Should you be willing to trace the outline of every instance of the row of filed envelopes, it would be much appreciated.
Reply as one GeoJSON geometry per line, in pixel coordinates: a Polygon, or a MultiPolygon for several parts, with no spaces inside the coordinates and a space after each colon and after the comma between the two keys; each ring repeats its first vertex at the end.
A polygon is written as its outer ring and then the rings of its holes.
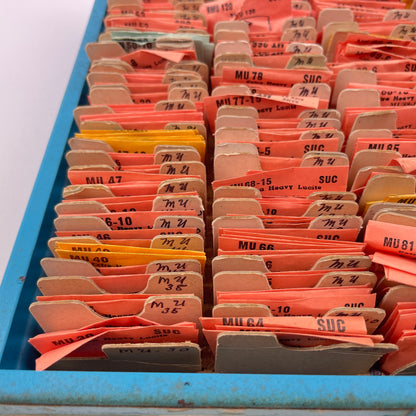
{"type": "Polygon", "coordinates": [[[416,243],[414,239],[416,190],[416,88],[416,11],[409,2],[360,1],[220,0],[205,3],[200,0],[154,1],[109,0],[104,33],[86,48],[91,64],[87,79],[89,104],[73,110],[78,131],[69,141],[67,180],[54,222],[55,235],[49,241],[50,256],[41,261],[44,274],[38,281],[40,295],[29,309],[43,331],[28,341],[39,353],[35,369],[256,373],[299,374],[414,374],[416,366],[416,243]]]}

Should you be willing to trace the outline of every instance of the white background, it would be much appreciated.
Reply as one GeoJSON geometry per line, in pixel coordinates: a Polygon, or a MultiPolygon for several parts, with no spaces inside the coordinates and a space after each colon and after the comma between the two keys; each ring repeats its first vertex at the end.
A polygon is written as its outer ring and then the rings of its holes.
{"type": "Polygon", "coordinates": [[[0,232],[0,281],[2,278],[40,166],[45,149],[57,115],[88,20],[93,4],[92,0],[22,0],[2,2],[2,21],[0,27],[0,82],[1,87],[0,104],[0,141],[1,147],[0,178],[0,211],[2,228],[0,232]]]}

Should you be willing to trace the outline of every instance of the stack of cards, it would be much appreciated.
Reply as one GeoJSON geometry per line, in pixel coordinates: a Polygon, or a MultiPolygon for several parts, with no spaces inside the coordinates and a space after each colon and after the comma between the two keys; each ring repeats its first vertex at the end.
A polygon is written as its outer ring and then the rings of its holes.
{"type": "Polygon", "coordinates": [[[29,341],[41,353],[36,369],[80,369],[138,371],[204,371],[255,373],[366,374],[377,369],[386,374],[413,374],[416,370],[416,273],[414,232],[416,168],[416,9],[401,1],[311,0],[217,0],[133,1],[109,0],[104,34],[86,49],[91,62],[88,78],[88,103],[73,112],[79,131],[69,141],[67,183],[61,203],[56,206],[55,235],[48,243],[52,256],[41,261],[45,274],[37,283],[42,294],[29,308],[44,332],[29,341]],[[201,366],[201,350],[208,360],[201,366]]]}
{"type": "MultiPolygon", "coordinates": [[[[386,269],[386,285],[380,272],[380,257],[373,256],[375,249],[391,251],[404,239],[408,254],[412,248],[408,235],[397,236],[398,228],[405,224],[391,218],[403,213],[403,205],[397,207],[399,199],[411,201],[415,190],[414,165],[412,160],[415,155],[413,121],[416,115],[413,100],[412,72],[414,43],[412,37],[415,13],[400,2],[373,2],[367,6],[358,2],[332,1],[310,1],[289,10],[282,5],[282,25],[270,14],[269,27],[259,17],[260,6],[253,6],[253,17],[246,17],[246,3],[233,5],[234,22],[213,24],[215,45],[211,97],[204,100],[208,121],[214,134],[213,231],[214,258],[212,265],[214,296],[213,316],[224,319],[206,327],[207,340],[216,354],[216,370],[227,372],[339,373],[365,373],[381,357],[387,353],[381,370],[391,373],[386,364],[401,351],[396,338],[390,337],[380,344],[386,331],[376,330],[390,312],[392,295],[381,298],[394,282],[399,283],[410,280],[410,276],[403,276],[401,259],[386,269]],[[238,328],[224,328],[226,322],[263,317],[294,317],[305,314],[319,319],[324,316],[361,316],[368,325],[368,333],[376,332],[379,337],[376,345],[369,346],[371,360],[359,363],[353,370],[340,364],[347,358],[340,353],[336,364],[328,359],[328,344],[314,340],[312,353],[300,339],[292,344],[277,331],[262,338],[250,331],[263,331],[262,325],[232,324],[238,328]],[[386,222],[395,223],[393,230],[372,220],[383,207],[386,222]],[[255,348],[262,350],[273,349],[267,360],[255,359],[255,348]],[[301,361],[302,365],[288,365],[286,357],[301,361]],[[249,345],[245,353],[239,345],[249,345]],[[244,331],[237,335],[229,330],[244,331]]],[[[210,4],[205,6],[208,21],[216,9],[210,4]]],[[[353,342],[342,346],[360,355],[353,342]]],[[[218,13],[223,14],[223,2],[215,2],[218,13]]],[[[409,209],[407,227],[411,224],[409,209]]],[[[406,359],[415,361],[408,353],[406,359]]]]}
{"type": "Polygon", "coordinates": [[[208,94],[208,69],[211,46],[205,30],[205,19],[198,11],[200,1],[177,2],[176,7],[169,2],[128,3],[110,0],[105,25],[106,30],[99,42],[86,46],[92,65],[87,79],[89,87],[89,105],[77,108],[74,113],[79,130],[69,142],[70,150],[66,155],[68,184],[63,190],[63,200],[55,208],[57,216],[54,222],[57,235],[49,240],[49,247],[53,256],[41,260],[45,275],[37,281],[42,294],[29,308],[44,332],[29,341],[41,353],[36,369],[75,369],[145,371],[201,371],[201,355],[199,327],[203,309],[205,263],[205,225],[207,193],[205,160],[207,137],[202,101],[208,94]]]}

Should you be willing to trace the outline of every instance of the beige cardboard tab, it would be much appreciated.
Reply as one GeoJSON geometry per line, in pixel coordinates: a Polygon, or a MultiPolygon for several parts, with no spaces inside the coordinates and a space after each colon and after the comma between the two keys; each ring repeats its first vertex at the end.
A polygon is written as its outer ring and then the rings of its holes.
{"type": "MultiPolygon", "coordinates": [[[[289,93],[289,96],[302,96],[317,97],[325,100],[329,100],[331,93],[331,89],[328,84],[318,83],[297,83],[292,86],[289,93]]],[[[309,56],[308,54],[304,56],[309,56]]]]}
{"type": "Polygon", "coordinates": [[[309,374],[354,375],[367,373],[374,363],[387,353],[398,349],[394,344],[377,344],[373,347],[359,346],[352,344],[336,344],[332,345],[306,348],[287,347],[279,343],[274,334],[269,333],[231,332],[220,333],[217,342],[217,347],[215,363],[215,371],[221,373],[285,374],[309,374]]]}
{"type": "Polygon", "coordinates": [[[99,276],[100,274],[90,263],[82,260],[72,260],[56,258],[46,257],[41,260],[41,266],[47,276],[69,276],[67,275],[76,276],[99,276]]]}
{"type": "Polygon", "coordinates": [[[351,132],[348,138],[346,145],[345,152],[349,158],[352,158],[353,152],[358,138],[392,138],[392,134],[391,130],[385,129],[358,129],[360,130],[355,130],[351,132]]]}
{"type": "Polygon", "coordinates": [[[213,199],[215,200],[219,198],[260,198],[262,197],[260,192],[257,188],[249,187],[222,186],[215,189],[214,191],[214,195],[213,199]]]}
{"type": "Polygon", "coordinates": [[[381,150],[375,150],[372,149],[368,150],[362,150],[356,153],[352,161],[351,166],[349,173],[348,180],[348,189],[350,189],[354,181],[357,174],[362,168],[370,166],[385,166],[389,164],[391,160],[396,159],[401,157],[400,153],[395,151],[381,150]]]}
{"type": "Polygon", "coordinates": [[[204,252],[204,240],[201,235],[191,234],[183,234],[179,235],[171,235],[167,236],[161,235],[153,238],[151,244],[151,248],[158,249],[186,250],[197,251],[204,252]]]}
{"type": "Polygon", "coordinates": [[[332,22],[350,22],[354,21],[354,16],[353,11],[347,8],[326,8],[319,13],[317,25],[317,30],[320,31],[327,25],[332,22]]]}
{"type": "Polygon", "coordinates": [[[93,216],[87,216],[89,215],[81,216],[72,216],[68,215],[59,217],[54,220],[54,225],[57,231],[92,231],[90,230],[99,231],[103,231],[110,230],[110,227],[100,218],[93,216]]]}
{"type": "Polygon", "coordinates": [[[371,261],[370,257],[366,256],[352,255],[332,255],[323,257],[317,261],[311,269],[312,270],[327,270],[334,269],[338,270],[345,269],[369,269],[371,265],[371,261]]]}
{"type": "Polygon", "coordinates": [[[69,167],[93,165],[95,166],[102,165],[106,165],[114,169],[117,168],[117,165],[107,152],[100,150],[72,150],[66,153],[65,158],[67,162],[69,167]]]}
{"type": "Polygon", "coordinates": [[[74,111],[73,110],[74,119],[77,125],[78,129],[80,129],[81,123],[80,118],[82,115],[99,114],[109,114],[113,113],[113,109],[112,111],[108,106],[94,106],[87,105],[83,106],[76,107],[74,111]]]}
{"type": "Polygon", "coordinates": [[[65,187],[63,191],[63,198],[68,200],[72,199],[76,199],[108,197],[113,197],[114,195],[109,188],[105,185],[70,185],[65,187]]]}
{"type": "Polygon", "coordinates": [[[314,18],[310,16],[304,16],[306,17],[301,16],[303,17],[294,17],[286,20],[284,24],[283,23],[282,31],[285,31],[286,29],[293,28],[315,27],[316,27],[316,22],[314,18]]]}
{"type": "Polygon", "coordinates": [[[204,202],[204,206],[206,202],[206,185],[202,179],[198,178],[178,178],[162,181],[158,187],[157,193],[160,194],[178,193],[194,191],[198,192],[198,194],[204,202]]]}
{"type": "Polygon", "coordinates": [[[110,212],[102,203],[92,200],[87,200],[85,201],[70,201],[63,203],[57,204],[54,208],[58,215],[70,215],[81,214],[102,213],[106,213],[110,212]]]}
{"type": "Polygon", "coordinates": [[[342,90],[346,89],[348,84],[354,82],[358,82],[368,84],[377,84],[377,77],[376,73],[372,71],[353,69],[341,69],[336,78],[336,80],[331,101],[331,107],[335,107],[337,103],[339,94],[342,90]]]}
{"type": "Polygon", "coordinates": [[[165,174],[177,176],[189,176],[187,175],[196,176],[200,176],[203,182],[206,183],[206,170],[205,166],[202,162],[198,161],[188,161],[186,162],[166,162],[161,165],[159,173],[161,174],[165,174]]]}
{"type": "Polygon", "coordinates": [[[245,175],[249,170],[262,170],[258,154],[247,151],[243,148],[241,153],[236,152],[234,153],[225,153],[215,156],[214,161],[214,176],[215,180],[222,180],[245,175]]]}
{"type": "Polygon", "coordinates": [[[112,42],[106,41],[108,42],[98,42],[88,43],[86,46],[86,52],[91,62],[103,58],[118,58],[124,55],[125,53],[122,47],[116,42],[112,42]]]}
{"type": "Polygon", "coordinates": [[[196,109],[196,108],[195,104],[191,101],[187,99],[179,99],[177,100],[162,100],[155,104],[154,110],[157,111],[170,111],[196,109]]]}
{"type": "MultiPolygon", "coordinates": [[[[30,305],[29,309],[34,318],[45,332],[50,332],[64,330],[77,329],[85,326],[104,321],[108,318],[97,313],[85,303],[77,300],[49,301],[35,302],[30,305]]],[[[150,297],[146,300],[142,311],[138,312],[137,316],[163,324],[169,325],[184,321],[199,323],[199,318],[202,314],[201,300],[197,297],[193,295],[174,295],[172,296],[160,295],[150,297]]]]}
{"type": "Polygon", "coordinates": [[[213,219],[224,216],[228,214],[248,215],[259,216],[264,215],[260,203],[254,199],[246,198],[219,198],[214,201],[212,206],[213,214],[213,219]]]}
{"type": "Polygon", "coordinates": [[[377,281],[377,277],[374,273],[367,271],[337,271],[335,272],[330,272],[324,275],[318,282],[315,287],[330,287],[353,286],[368,285],[373,288],[377,281]]]}
{"type": "Polygon", "coordinates": [[[168,215],[165,217],[161,216],[156,219],[154,223],[153,228],[158,229],[183,228],[196,228],[198,234],[204,235],[205,229],[205,225],[203,219],[199,217],[195,216],[182,216],[168,215]]]}
{"type": "Polygon", "coordinates": [[[298,117],[299,119],[312,118],[318,118],[322,119],[331,118],[340,120],[341,117],[338,111],[334,109],[311,109],[309,110],[305,110],[300,113],[298,117]]]}
{"type": "Polygon", "coordinates": [[[146,274],[167,273],[172,273],[193,272],[201,274],[202,272],[201,268],[201,264],[198,260],[192,259],[181,259],[180,261],[176,260],[161,260],[152,262],[147,265],[146,270],[146,274]]]}
{"type": "Polygon", "coordinates": [[[270,309],[266,305],[258,304],[246,304],[232,303],[230,304],[225,303],[217,305],[213,306],[212,315],[214,317],[246,317],[250,316],[261,317],[268,317],[272,316],[270,309]]]}
{"type": "Polygon", "coordinates": [[[198,196],[194,195],[173,195],[166,194],[166,195],[157,197],[153,200],[152,211],[164,211],[187,210],[194,210],[197,214],[197,216],[203,218],[204,211],[204,207],[202,199],[198,196]]]}
{"type": "Polygon", "coordinates": [[[200,273],[193,272],[174,273],[158,273],[152,274],[149,278],[146,288],[142,293],[157,294],[192,294],[203,300],[203,279],[200,273]]]}
{"type": "Polygon", "coordinates": [[[349,215],[353,216],[357,215],[358,211],[358,204],[353,201],[340,201],[320,200],[315,201],[309,206],[304,215],[306,217],[317,217],[321,215],[349,215]]]}
{"type": "Polygon", "coordinates": [[[262,257],[257,255],[222,255],[212,258],[212,272],[213,276],[220,272],[231,271],[250,271],[264,273],[268,272],[267,268],[262,257]]]}
{"type": "Polygon", "coordinates": [[[297,42],[316,42],[317,36],[317,32],[315,28],[311,27],[301,29],[295,28],[290,28],[285,30],[282,35],[281,38],[282,41],[297,42]]]}
{"type": "Polygon", "coordinates": [[[197,150],[190,146],[185,147],[181,147],[171,146],[162,148],[157,146],[155,150],[154,164],[157,165],[162,164],[167,162],[178,161],[200,161],[200,156],[197,150]]]}
{"type": "Polygon", "coordinates": [[[384,110],[386,111],[368,112],[359,114],[355,120],[353,125],[351,131],[367,129],[384,129],[393,130],[396,128],[397,114],[394,110],[384,110]]]}
{"type": "Polygon", "coordinates": [[[216,303],[216,295],[217,291],[224,292],[250,291],[265,290],[271,289],[266,276],[264,273],[251,271],[226,271],[217,273],[213,277],[213,282],[214,300],[216,303]]]}
{"type": "Polygon", "coordinates": [[[323,31],[322,40],[321,44],[325,52],[327,51],[330,45],[332,38],[336,32],[355,32],[359,30],[359,26],[357,22],[353,21],[343,21],[339,22],[330,22],[326,24],[323,31]]]}
{"type": "Polygon", "coordinates": [[[216,118],[215,123],[215,129],[226,128],[246,128],[256,130],[257,128],[257,123],[255,118],[244,116],[229,116],[221,116],[216,118]]]}
{"type": "Polygon", "coordinates": [[[208,96],[209,96],[208,92],[206,88],[196,87],[181,87],[177,88],[173,88],[169,90],[168,99],[172,101],[178,100],[189,100],[192,102],[201,102],[208,96]]]}
{"type": "Polygon", "coordinates": [[[259,229],[263,229],[264,227],[262,220],[257,217],[253,216],[231,216],[233,217],[226,216],[221,217],[217,217],[212,221],[213,239],[214,254],[216,254],[218,247],[218,232],[219,228],[242,228],[259,229]]]}
{"type": "Polygon", "coordinates": [[[378,90],[374,89],[344,89],[339,93],[337,101],[337,109],[340,113],[342,118],[344,114],[344,109],[351,107],[355,107],[359,103],[360,107],[380,107],[380,96],[378,90]]]}
{"type": "Polygon", "coordinates": [[[363,221],[360,216],[340,216],[332,215],[326,216],[322,215],[311,221],[308,228],[313,229],[360,229],[362,225],[363,221]]]}
{"type": "Polygon", "coordinates": [[[211,96],[234,95],[246,95],[250,94],[251,91],[249,87],[245,85],[227,85],[225,86],[219,86],[213,89],[211,93],[211,96]]]}
{"type": "Polygon", "coordinates": [[[312,193],[308,195],[307,199],[318,200],[332,200],[345,201],[347,200],[352,201],[356,201],[357,197],[355,193],[351,192],[321,192],[317,191],[312,193]]]}
{"type": "MultiPolygon", "coordinates": [[[[377,329],[383,321],[386,316],[385,310],[378,308],[342,307],[334,308],[327,312],[324,316],[363,316],[365,320],[368,334],[373,334],[377,329]]],[[[369,273],[368,271],[364,273],[369,273]]]]}
{"type": "Polygon", "coordinates": [[[222,142],[222,143],[241,142],[259,142],[259,133],[257,129],[248,128],[244,127],[220,127],[215,132],[215,144],[217,145],[222,142]]]}
{"type": "Polygon", "coordinates": [[[397,174],[386,174],[372,177],[368,182],[363,192],[359,202],[360,210],[363,210],[367,202],[382,200],[389,195],[396,194],[405,194],[414,192],[416,181],[415,177],[411,175],[397,174]]]}
{"type": "Polygon", "coordinates": [[[296,54],[291,57],[286,65],[286,69],[294,69],[309,68],[318,69],[316,68],[326,69],[326,63],[327,59],[324,55],[306,54],[296,54]]]}
{"type": "Polygon", "coordinates": [[[102,349],[112,364],[110,370],[116,368],[116,371],[155,372],[197,372],[201,370],[201,353],[200,346],[191,342],[185,342],[181,343],[168,343],[118,344],[107,344],[103,345],[102,349]]]}
{"type": "Polygon", "coordinates": [[[206,140],[207,136],[206,126],[200,123],[185,123],[179,122],[181,123],[167,123],[164,128],[166,130],[197,130],[199,134],[205,138],[206,140]]]}

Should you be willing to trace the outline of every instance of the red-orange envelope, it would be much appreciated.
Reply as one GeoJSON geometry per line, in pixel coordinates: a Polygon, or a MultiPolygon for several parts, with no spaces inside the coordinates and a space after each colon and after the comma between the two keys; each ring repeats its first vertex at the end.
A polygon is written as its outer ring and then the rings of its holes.
{"type": "MultiPolygon", "coordinates": [[[[297,251],[289,254],[276,252],[273,254],[264,250],[250,251],[250,254],[258,254],[263,258],[267,267],[271,272],[275,272],[295,270],[309,270],[315,265],[317,261],[325,257],[331,257],[331,260],[326,268],[335,270],[356,268],[359,263],[354,257],[359,256],[363,256],[363,252],[350,252],[350,250],[316,250],[308,249],[301,252],[297,251]],[[345,255],[351,259],[343,258],[345,255]]],[[[228,251],[218,250],[218,255],[240,255],[245,253],[244,250],[227,252],[228,251]]]]}
{"type": "MultiPolygon", "coordinates": [[[[181,216],[195,216],[196,212],[193,210],[180,210],[172,212],[162,211],[143,211],[121,212],[99,213],[91,213],[89,216],[100,218],[113,230],[153,228],[155,221],[158,217],[165,217],[170,215],[181,216]]],[[[86,214],[80,214],[78,215],[71,215],[71,217],[82,217],[86,214]]],[[[68,217],[70,216],[63,215],[59,217],[68,217]]]]}
{"type": "Polygon", "coordinates": [[[377,294],[371,293],[371,289],[363,287],[340,287],[338,288],[329,288],[322,289],[318,288],[298,289],[281,289],[265,291],[245,292],[217,292],[217,303],[243,303],[262,304],[268,306],[274,316],[298,316],[304,315],[321,316],[330,310],[337,307],[365,307],[374,308],[377,294]]]}
{"type": "MultiPolygon", "coordinates": [[[[384,251],[412,258],[416,258],[416,242],[414,237],[415,233],[415,227],[404,225],[395,224],[378,221],[370,220],[367,225],[364,240],[370,252],[379,251],[384,251]]],[[[388,265],[397,269],[402,268],[399,266],[395,267],[393,262],[388,264],[388,265]]],[[[408,269],[405,271],[416,272],[416,265],[413,269],[408,269]]],[[[405,261],[397,258],[397,262],[403,263],[405,261]]],[[[409,267],[414,262],[407,260],[409,263],[409,267]]],[[[377,254],[377,259],[380,258],[381,254],[377,254]]],[[[389,255],[392,259],[397,257],[389,255]]],[[[384,258],[387,258],[385,254],[384,258]]]]}
{"type": "Polygon", "coordinates": [[[255,230],[249,229],[236,229],[220,228],[218,235],[221,236],[232,236],[236,237],[255,236],[268,238],[269,236],[280,235],[299,237],[312,238],[320,240],[351,241],[355,241],[359,230],[357,229],[311,229],[307,228],[303,229],[293,228],[279,228],[255,230]]]}
{"type": "Polygon", "coordinates": [[[246,0],[235,0],[231,1],[225,0],[217,0],[212,2],[202,5],[199,10],[206,17],[209,33],[213,33],[214,27],[217,22],[228,20],[245,20],[249,22],[252,32],[263,31],[274,32],[279,30],[287,19],[291,17],[292,9],[290,0],[279,0],[270,8],[269,3],[264,1],[246,0]]]}
{"type": "Polygon", "coordinates": [[[400,369],[415,362],[416,360],[416,333],[415,329],[410,331],[403,331],[402,335],[399,339],[396,344],[399,348],[399,350],[388,354],[382,359],[381,365],[381,369],[387,374],[391,374],[400,369]]]}
{"type": "Polygon", "coordinates": [[[318,167],[297,167],[259,173],[231,179],[219,181],[214,181],[212,184],[214,190],[221,186],[250,186],[259,189],[263,196],[287,196],[304,197],[315,191],[346,191],[348,173],[349,169],[348,166],[334,166],[330,167],[325,167],[324,171],[318,167]]]}
{"type": "MultiPolygon", "coordinates": [[[[100,348],[111,339],[111,343],[125,343],[127,338],[132,343],[154,342],[158,343],[165,342],[178,342],[191,341],[197,343],[198,339],[198,331],[195,325],[184,324],[168,325],[164,326],[151,323],[150,326],[131,326],[115,328],[107,320],[104,327],[96,327],[93,325],[84,328],[79,335],[80,339],[55,349],[48,350],[41,355],[36,361],[36,370],[40,371],[46,369],[59,360],[68,356],[75,357],[101,357],[105,355],[100,348]]],[[[37,345],[41,345],[43,334],[29,341],[37,345]]],[[[59,339],[55,336],[55,343],[59,344],[59,339]]],[[[50,338],[48,334],[44,334],[45,339],[50,338]]],[[[49,340],[49,344],[56,345],[53,341],[49,340]]],[[[61,334],[66,340],[65,332],[61,334]]]]}

